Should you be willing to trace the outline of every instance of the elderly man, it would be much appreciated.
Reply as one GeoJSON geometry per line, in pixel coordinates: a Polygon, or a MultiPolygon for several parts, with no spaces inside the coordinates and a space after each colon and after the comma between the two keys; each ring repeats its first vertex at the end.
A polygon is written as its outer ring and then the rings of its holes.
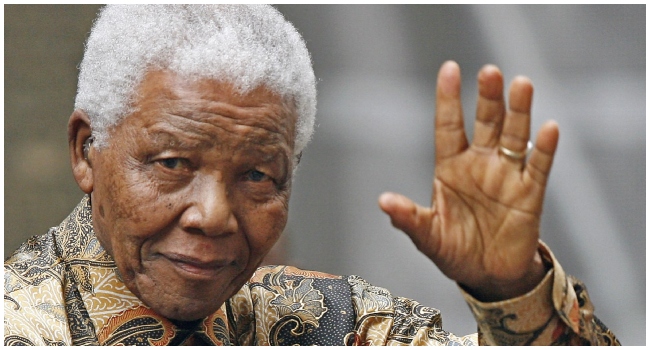
{"type": "Polygon", "coordinates": [[[442,330],[439,311],[373,286],[356,276],[336,276],[284,266],[258,267],[285,227],[293,173],[313,130],[315,111],[315,80],[308,52],[299,34],[276,10],[266,6],[107,6],[96,21],[81,65],[76,107],[69,120],[68,133],[73,175],[86,195],[66,220],[45,235],[31,238],[5,262],[5,345],[60,345],[333,345],[578,344],[614,344],[618,341],[593,314],[593,309],[582,283],[566,275],[547,247],[538,241],[544,191],[559,136],[555,122],[545,123],[532,145],[529,138],[532,86],[528,78],[518,77],[511,83],[508,107],[504,105],[502,73],[494,66],[485,66],[479,74],[479,97],[474,139],[469,143],[465,136],[460,103],[460,69],[454,62],[446,62],[439,71],[436,101],[436,167],[431,207],[422,207],[397,194],[387,193],[379,198],[380,207],[448,277],[457,282],[478,322],[479,334],[459,337],[442,330]]]}

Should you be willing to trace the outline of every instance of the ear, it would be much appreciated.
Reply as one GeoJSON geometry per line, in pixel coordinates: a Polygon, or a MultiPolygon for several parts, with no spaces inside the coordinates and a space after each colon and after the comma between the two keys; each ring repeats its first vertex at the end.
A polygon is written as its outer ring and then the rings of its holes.
{"type": "Polygon", "coordinates": [[[297,166],[299,164],[302,157],[303,152],[302,151],[295,157],[296,161],[296,164],[293,166],[297,166]]]}
{"type": "Polygon", "coordinates": [[[93,191],[93,173],[91,160],[93,151],[91,146],[86,143],[92,135],[90,120],[87,114],[81,110],[75,110],[70,117],[68,124],[68,138],[71,163],[73,174],[77,183],[82,191],[89,194],[93,191]],[[88,152],[84,152],[84,146],[89,147],[88,152]]]}

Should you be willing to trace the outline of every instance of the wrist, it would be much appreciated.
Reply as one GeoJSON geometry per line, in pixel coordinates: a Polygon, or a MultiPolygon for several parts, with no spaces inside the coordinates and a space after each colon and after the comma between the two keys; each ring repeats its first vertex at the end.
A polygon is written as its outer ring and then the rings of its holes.
{"type": "Polygon", "coordinates": [[[484,302],[493,302],[506,300],[521,296],[531,291],[542,282],[545,276],[552,266],[543,260],[542,256],[538,250],[532,261],[530,266],[520,279],[505,281],[500,281],[492,279],[488,279],[484,284],[477,286],[469,286],[459,283],[462,288],[473,297],[479,301],[484,302]]]}

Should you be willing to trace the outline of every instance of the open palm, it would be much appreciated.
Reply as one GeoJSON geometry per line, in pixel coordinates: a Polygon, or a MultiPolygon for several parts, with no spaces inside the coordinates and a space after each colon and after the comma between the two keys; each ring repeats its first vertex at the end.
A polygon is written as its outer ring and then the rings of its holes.
{"type": "Polygon", "coordinates": [[[557,124],[551,121],[541,127],[529,158],[524,157],[530,135],[530,112],[532,97],[532,85],[526,77],[516,77],[510,86],[509,105],[506,109],[503,94],[503,77],[496,66],[485,66],[478,74],[479,91],[474,136],[470,146],[465,134],[460,96],[460,70],[456,62],[446,62],[440,69],[437,86],[435,129],[436,163],[431,207],[421,207],[402,195],[387,193],[380,197],[380,206],[391,218],[393,225],[407,233],[419,249],[431,259],[445,275],[466,287],[469,291],[485,300],[498,300],[522,294],[533,288],[542,277],[545,271],[537,250],[544,193],[559,135],[557,124]]]}

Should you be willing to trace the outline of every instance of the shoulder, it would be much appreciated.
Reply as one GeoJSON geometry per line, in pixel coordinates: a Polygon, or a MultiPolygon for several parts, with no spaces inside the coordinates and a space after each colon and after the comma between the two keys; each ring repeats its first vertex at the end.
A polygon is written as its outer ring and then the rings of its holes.
{"type": "Polygon", "coordinates": [[[350,287],[345,277],[315,271],[303,270],[295,267],[277,265],[279,266],[266,266],[259,268],[244,287],[230,301],[231,312],[240,320],[252,320],[246,323],[255,323],[255,345],[342,345],[346,334],[353,330],[355,314],[351,302],[350,287]]]}
{"type": "Polygon", "coordinates": [[[329,310],[347,308],[351,305],[351,289],[346,277],[329,274],[315,271],[305,270],[290,266],[277,265],[279,266],[267,266],[259,268],[246,285],[252,295],[263,295],[267,297],[269,306],[278,312],[280,316],[294,312],[303,307],[312,316],[317,319],[324,315],[329,310]]]}
{"type": "Polygon", "coordinates": [[[5,294],[9,294],[26,286],[37,286],[41,284],[46,280],[54,278],[61,281],[62,277],[63,269],[61,265],[61,259],[56,248],[53,232],[53,228],[47,234],[39,236],[33,236],[20,246],[5,262],[5,294]]]}
{"type": "Polygon", "coordinates": [[[280,314],[288,313],[297,306],[296,302],[308,305],[311,313],[317,318],[334,305],[350,304],[350,288],[346,277],[329,274],[321,272],[300,269],[292,266],[277,265],[260,267],[246,285],[251,294],[270,296],[269,302],[270,306],[277,309],[280,314]]]}
{"type": "Polygon", "coordinates": [[[291,266],[281,265],[270,265],[259,267],[249,281],[249,283],[264,283],[264,281],[268,281],[280,278],[300,278],[323,279],[343,279],[344,277],[316,271],[306,270],[291,266]]]}
{"type": "Polygon", "coordinates": [[[67,338],[67,323],[62,291],[64,270],[56,250],[53,236],[51,232],[45,235],[32,237],[5,261],[4,283],[5,289],[4,299],[5,345],[65,345],[61,340],[67,338]]]}

